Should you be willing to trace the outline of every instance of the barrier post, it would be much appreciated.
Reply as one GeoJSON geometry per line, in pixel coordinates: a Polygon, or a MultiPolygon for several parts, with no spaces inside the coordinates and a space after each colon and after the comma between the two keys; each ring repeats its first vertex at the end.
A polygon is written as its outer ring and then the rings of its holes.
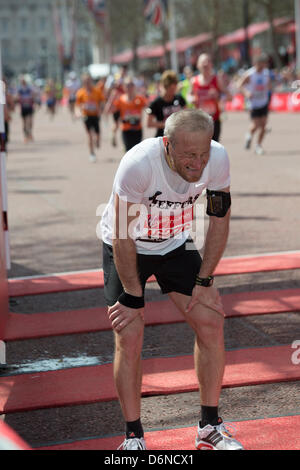
{"type": "Polygon", "coordinates": [[[296,69],[299,73],[300,71],[300,0],[295,0],[295,14],[296,34],[296,69]]]}
{"type": "Polygon", "coordinates": [[[5,134],[4,111],[4,106],[6,102],[5,89],[5,85],[2,79],[2,63],[1,40],[0,42],[0,159],[1,181],[2,206],[3,216],[4,238],[5,247],[6,267],[8,270],[11,268],[9,240],[8,223],[7,211],[8,211],[7,193],[6,174],[6,155],[5,134]]]}
{"type": "Polygon", "coordinates": [[[5,330],[8,318],[8,287],[6,269],[10,269],[10,260],[8,246],[7,213],[6,178],[6,170],[5,161],[6,157],[5,150],[5,135],[4,116],[5,94],[5,88],[2,79],[1,45],[1,44],[0,42],[0,364],[6,364],[6,346],[4,341],[5,335],[5,330]]]}

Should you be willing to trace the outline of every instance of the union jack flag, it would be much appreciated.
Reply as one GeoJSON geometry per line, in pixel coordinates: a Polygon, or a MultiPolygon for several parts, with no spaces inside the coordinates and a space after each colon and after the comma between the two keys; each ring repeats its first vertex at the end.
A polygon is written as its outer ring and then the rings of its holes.
{"type": "Polygon", "coordinates": [[[146,19],[152,23],[157,26],[165,22],[168,10],[168,0],[144,0],[144,15],[146,19]]]}
{"type": "Polygon", "coordinates": [[[106,0],[83,0],[84,3],[89,9],[93,14],[97,22],[101,24],[104,24],[107,18],[107,4],[106,0]]]}

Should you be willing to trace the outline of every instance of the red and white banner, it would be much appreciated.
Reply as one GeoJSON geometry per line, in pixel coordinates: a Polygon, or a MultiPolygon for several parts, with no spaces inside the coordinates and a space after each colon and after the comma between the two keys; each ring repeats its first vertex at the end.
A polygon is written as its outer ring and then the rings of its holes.
{"type": "MultiPolygon", "coordinates": [[[[300,112],[300,90],[292,93],[273,93],[270,104],[270,110],[276,112],[300,112]]],[[[234,98],[226,103],[226,111],[243,111],[247,109],[245,103],[244,95],[238,94],[233,97],[234,98]]]]}

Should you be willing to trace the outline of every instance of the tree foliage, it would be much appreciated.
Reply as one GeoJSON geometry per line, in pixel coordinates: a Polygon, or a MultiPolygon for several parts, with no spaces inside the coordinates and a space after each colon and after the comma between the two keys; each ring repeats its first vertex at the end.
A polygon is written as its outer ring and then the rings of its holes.
{"type": "MultiPolygon", "coordinates": [[[[191,36],[210,31],[213,35],[216,53],[217,52],[216,41],[218,36],[231,32],[244,26],[244,19],[243,12],[244,0],[174,0],[175,4],[177,37],[191,36]]],[[[163,43],[166,38],[162,28],[152,25],[145,20],[143,13],[144,0],[107,0],[108,2],[112,44],[114,53],[130,48],[134,50],[140,45],[147,44],[163,43]]],[[[273,18],[288,17],[292,18],[294,14],[294,0],[248,0],[249,18],[249,23],[264,21],[269,21],[273,18]]],[[[275,48],[276,40],[273,29],[271,30],[275,48]]]]}

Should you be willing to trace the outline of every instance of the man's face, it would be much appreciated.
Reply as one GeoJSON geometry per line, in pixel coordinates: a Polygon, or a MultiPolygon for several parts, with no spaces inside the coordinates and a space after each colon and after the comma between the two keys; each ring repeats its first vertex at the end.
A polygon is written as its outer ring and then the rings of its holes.
{"type": "Polygon", "coordinates": [[[87,89],[91,89],[92,87],[92,79],[90,77],[86,77],[83,81],[83,86],[87,89]]]}
{"type": "Polygon", "coordinates": [[[171,83],[166,89],[166,91],[170,94],[174,94],[175,96],[177,89],[177,83],[175,82],[173,83],[171,83]]]}
{"type": "Polygon", "coordinates": [[[134,94],[135,92],[135,84],[132,82],[128,82],[130,83],[126,84],[126,90],[128,94],[134,94]]]}
{"type": "Polygon", "coordinates": [[[265,69],[267,65],[266,62],[260,61],[258,63],[257,61],[256,68],[258,72],[260,72],[265,69]]]}
{"type": "Polygon", "coordinates": [[[204,131],[189,133],[179,131],[172,145],[165,136],[163,140],[166,148],[168,145],[169,159],[174,171],[175,171],[185,180],[190,183],[197,182],[200,178],[208,162],[210,156],[211,134],[204,131]]]}
{"type": "Polygon", "coordinates": [[[201,59],[198,64],[198,68],[200,72],[206,73],[210,73],[212,69],[212,64],[211,60],[208,56],[201,59]]]}

